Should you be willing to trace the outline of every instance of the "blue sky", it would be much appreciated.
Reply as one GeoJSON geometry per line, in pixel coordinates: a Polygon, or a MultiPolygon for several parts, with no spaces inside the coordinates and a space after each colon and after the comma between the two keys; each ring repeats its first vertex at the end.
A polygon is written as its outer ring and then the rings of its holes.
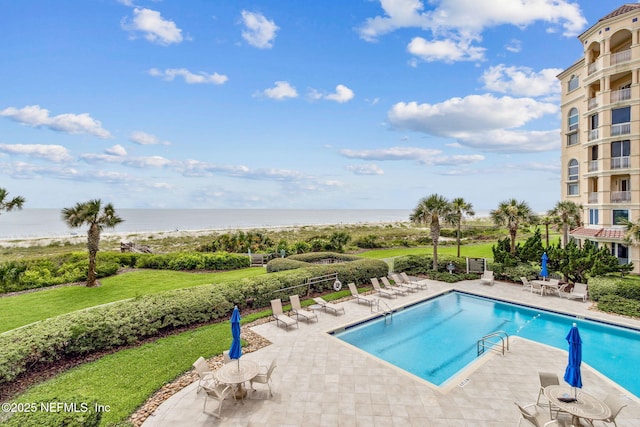
{"type": "Polygon", "coordinates": [[[2,66],[0,70],[0,186],[26,199],[29,208],[64,208],[96,197],[114,204],[116,208],[383,208],[412,209],[420,198],[436,192],[450,198],[463,197],[478,210],[491,210],[508,197],[526,201],[536,212],[551,208],[560,198],[560,143],[559,84],[555,76],[581,57],[581,45],[576,36],[624,3],[605,0],[472,0],[284,0],[262,1],[226,0],[60,0],[3,1],[0,23],[2,66]]]}

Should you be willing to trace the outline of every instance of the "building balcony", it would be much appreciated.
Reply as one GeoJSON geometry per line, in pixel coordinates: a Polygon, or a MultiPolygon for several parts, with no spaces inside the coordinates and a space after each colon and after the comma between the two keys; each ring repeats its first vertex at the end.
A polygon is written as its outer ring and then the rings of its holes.
{"type": "Polygon", "coordinates": [[[612,191],[611,194],[611,203],[621,203],[630,202],[631,200],[631,192],[629,191],[612,191]]]}
{"type": "Polygon", "coordinates": [[[615,157],[611,158],[611,169],[620,169],[629,168],[630,164],[630,157],[628,156],[623,156],[621,157],[615,157]]]}
{"type": "Polygon", "coordinates": [[[588,102],[588,110],[591,110],[597,108],[602,104],[600,95],[598,95],[594,97],[589,99],[588,102]]]}
{"type": "Polygon", "coordinates": [[[588,75],[590,75],[596,72],[600,69],[599,65],[599,61],[596,61],[588,65],[588,75]]]}
{"type": "Polygon", "coordinates": [[[599,139],[599,129],[593,129],[589,131],[588,137],[588,141],[591,141],[599,139]]]}
{"type": "Polygon", "coordinates": [[[617,91],[612,91],[610,95],[611,97],[611,103],[615,103],[630,100],[631,98],[631,88],[624,88],[626,89],[615,90],[617,91]]]}
{"type": "Polygon", "coordinates": [[[588,172],[596,172],[600,169],[599,168],[598,160],[593,160],[588,162],[588,172]]]}
{"type": "Polygon", "coordinates": [[[623,123],[611,124],[611,136],[616,136],[630,134],[631,132],[631,124],[630,122],[627,122],[623,123]]]}
{"type": "Polygon", "coordinates": [[[615,65],[625,63],[630,61],[631,59],[631,49],[627,49],[620,52],[614,53],[611,54],[610,59],[610,65],[615,65]]]}
{"type": "Polygon", "coordinates": [[[598,203],[598,192],[591,192],[589,193],[588,194],[588,203],[598,203]]]}

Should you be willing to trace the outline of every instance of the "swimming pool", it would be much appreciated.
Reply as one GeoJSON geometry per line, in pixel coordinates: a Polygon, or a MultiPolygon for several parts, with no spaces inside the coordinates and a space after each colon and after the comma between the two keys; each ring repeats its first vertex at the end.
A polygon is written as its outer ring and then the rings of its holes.
{"type": "Polygon", "coordinates": [[[338,338],[436,385],[442,385],[463,368],[477,359],[477,341],[484,336],[498,330],[506,331],[510,336],[518,336],[565,350],[569,348],[565,338],[572,324],[577,322],[583,342],[583,361],[599,371],[640,398],[640,377],[637,373],[637,364],[640,359],[640,331],[610,325],[458,292],[450,292],[440,296],[408,307],[394,313],[390,322],[380,318],[332,333],[338,338]]]}

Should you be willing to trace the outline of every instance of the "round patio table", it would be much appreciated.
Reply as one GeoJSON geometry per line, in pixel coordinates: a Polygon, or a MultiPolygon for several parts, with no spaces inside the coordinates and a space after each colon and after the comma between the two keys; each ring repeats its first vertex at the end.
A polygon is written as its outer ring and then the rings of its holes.
{"type": "Polygon", "coordinates": [[[609,418],[612,414],[610,408],[601,400],[577,388],[577,392],[574,396],[574,389],[570,387],[559,385],[545,386],[544,393],[549,401],[562,410],[572,415],[572,424],[578,425],[578,418],[584,418],[590,422],[593,420],[603,420],[609,418]],[[574,398],[573,397],[577,399],[572,402],[566,402],[560,399],[574,398]]]}
{"type": "Polygon", "coordinates": [[[237,360],[231,360],[231,362],[227,363],[216,372],[217,379],[222,383],[232,385],[236,387],[235,399],[243,399],[247,393],[243,386],[243,383],[252,379],[258,374],[259,368],[258,364],[250,360],[241,359],[237,360]]]}

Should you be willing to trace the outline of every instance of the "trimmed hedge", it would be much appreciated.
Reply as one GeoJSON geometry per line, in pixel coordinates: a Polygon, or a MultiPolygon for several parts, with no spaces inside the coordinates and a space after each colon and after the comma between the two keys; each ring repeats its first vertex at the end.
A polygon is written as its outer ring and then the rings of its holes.
{"type": "MultiPolygon", "coordinates": [[[[394,263],[394,270],[414,275],[421,274],[425,274],[433,272],[433,257],[430,255],[420,254],[422,255],[408,255],[395,258],[394,263]]],[[[466,259],[453,256],[442,255],[438,257],[438,271],[448,273],[447,266],[450,262],[454,264],[455,272],[460,273],[466,272],[466,259]]]]}
{"type": "Polygon", "coordinates": [[[598,309],[607,312],[611,312],[623,315],[635,317],[640,317],[640,304],[638,300],[626,298],[616,295],[604,295],[599,298],[598,305],[598,309]]]}
{"type": "Polygon", "coordinates": [[[266,265],[266,271],[269,273],[290,270],[307,267],[309,266],[309,263],[288,258],[277,258],[269,261],[266,265]]]}
{"type": "MultiPolygon", "coordinates": [[[[310,278],[336,272],[342,282],[368,283],[370,278],[388,274],[388,267],[385,262],[378,260],[359,259],[350,263],[315,265],[305,268],[248,278],[231,283],[222,283],[169,291],[116,302],[47,319],[0,335],[0,384],[14,380],[21,374],[40,364],[45,364],[132,344],[144,338],[157,335],[166,330],[213,321],[228,317],[233,306],[257,308],[268,307],[271,299],[280,298],[286,301],[291,294],[306,295],[307,287],[302,285],[310,278]]],[[[330,288],[334,283],[327,282],[316,285],[313,290],[317,291],[330,288]]]]}
{"type": "Polygon", "coordinates": [[[309,253],[299,254],[289,256],[288,259],[292,260],[301,261],[309,263],[313,263],[327,259],[331,259],[340,262],[345,262],[352,261],[361,260],[362,258],[355,255],[346,254],[331,252],[313,252],[309,253]]]}
{"type": "MultiPolygon", "coordinates": [[[[27,290],[68,283],[82,282],[86,280],[88,269],[88,254],[84,252],[75,252],[59,256],[19,261],[12,261],[0,264],[0,293],[4,293],[27,290]]],[[[243,254],[215,253],[182,253],[160,254],[99,252],[97,256],[96,274],[98,278],[112,276],[122,267],[179,270],[229,270],[250,267],[250,258],[243,254]]]]}

